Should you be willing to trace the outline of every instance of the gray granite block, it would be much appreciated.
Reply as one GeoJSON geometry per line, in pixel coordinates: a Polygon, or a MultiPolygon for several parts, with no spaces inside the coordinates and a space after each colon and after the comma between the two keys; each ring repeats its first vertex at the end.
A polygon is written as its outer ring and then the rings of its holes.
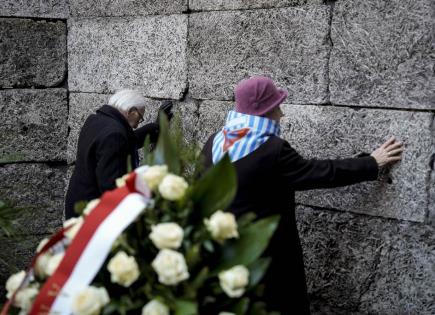
{"type": "Polygon", "coordinates": [[[135,88],[143,91],[149,97],[180,99],[187,85],[186,61],[187,25],[187,16],[179,15],[171,15],[169,16],[157,16],[134,18],[103,18],[69,19],[68,47],[69,59],[69,86],[71,91],[84,92],[111,93],[122,88],[135,88]]]}
{"type": "Polygon", "coordinates": [[[327,103],[327,88],[328,84],[327,71],[329,48],[328,39],[330,10],[328,6],[317,5],[303,7],[261,10],[241,11],[211,12],[191,14],[189,22],[189,91],[193,98],[202,99],[227,100],[233,99],[233,88],[240,80],[253,75],[267,75],[276,81],[278,85],[289,90],[289,102],[296,103],[327,103]]]}
{"type": "Polygon", "coordinates": [[[277,8],[281,7],[296,6],[316,4],[322,4],[324,0],[189,0],[189,8],[196,11],[219,10],[227,10],[250,9],[277,8]]]}
{"type": "Polygon", "coordinates": [[[7,163],[19,161],[56,161],[65,160],[65,155],[67,135],[67,117],[68,113],[67,98],[67,91],[64,89],[46,89],[42,90],[20,89],[0,90],[0,113],[2,124],[0,124],[0,163],[7,163]]]}
{"type": "Polygon", "coordinates": [[[71,12],[71,16],[137,16],[157,14],[169,14],[180,13],[187,10],[187,0],[114,0],[70,0],[71,12]]]}
{"type": "Polygon", "coordinates": [[[36,17],[47,18],[67,18],[69,14],[68,0],[2,0],[0,3],[0,16],[36,17]]]}
{"type": "Polygon", "coordinates": [[[0,200],[10,203],[24,210],[17,222],[19,233],[24,235],[52,233],[60,227],[63,218],[66,168],[65,166],[50,166],[42,164],[9,164],[0,166],[0,200]]]}
{"type": "Polygon", "coordinates": [[[304,253],[307,281],[313,314],[381,314],[386,315],[409,314],[433,314],[434,308],[433,302],[434,296],[433,285],[435,278],[433,266],[435,261],[434,234],[433,228],[423,224],[401,223],[397,221],[339,212],[315,210],[309,207],[299,206],[296,211],[299,230],[304,253]]]}
{"type": "Polygon", "coordinates": [[[15,87],[52,87],[58,85],[64,80],[66,72],[66,27],[65,23],[60,21],[56,22],[38,21],[27,19],[14,19],[0,18],[0,87],[6,88],[15,87]]]}
{"type": "Polygon", "coordinates": [[[202,146],[212,134],[220,130],[224,126],[228,111],[234,107],[234,102],[210,101],[203,101],[199,107],[199,114],[198,127],[197,140],[202,146]]]}
{"type": "Polygon", "coordinates": [[[435,109],[435,77],[433,66],[435,62],[434,35],[435,21],[434,17],[435,3],[431,0],[402,1],[398,0],[387,1],[373,0],[340,0],[335,2],[335,7],[333,13],[331,36],[333,44],[330,65],[330,80],[331,102],[335,104],[405,108],[416,108],[435,109]]]}
{"type": "Polygon", "coordinates": [[[383,247],[373,280],[368,289],[361,297],[361,309],[367,314],[413,314],[430,315],[435,314],[435,292],[434,288],[435,278],[435,231],[433,227],[416,224],[401,223],[396,231],[389,231],[389,241],[391,245],[389,249],[383,247]]]}
{"type": "Polygon", "coordinates": [[[434,149],[430,127],[433,117],[431,113],[369,109],[357,110],[345,107],[297,105],[285,105],[283,109],[286,116],[282,122],[283,136],[301,155],[307,158],[330,159],[351,157],[362,152],[370,153],[393,135],[405,144],[405,151],[402,161],[388,168],[382,169],[378,180],[349,186],[344,188],[324,189],[301,192],[297,194],[297,200],[303,204],[343,210],[380,216],[420,222],[424,222],[428,207],[428,191],[429,161],[434,149]]]}

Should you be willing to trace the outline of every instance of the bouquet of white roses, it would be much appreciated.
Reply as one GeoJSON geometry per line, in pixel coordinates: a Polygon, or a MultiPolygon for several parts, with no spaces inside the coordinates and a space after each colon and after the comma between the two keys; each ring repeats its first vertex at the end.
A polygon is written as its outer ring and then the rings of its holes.
{"type": "Polygon", "coordinates": [[[28,272],[22,271],[11,276],[6,283],[7,296],[10,300],[2,314],[16,313],[25,314],[74,314],[78,315],[105,314],[182,315],[205,314],[267,314],[266,307],[261,301],[262,293],[261,280],[269,265],[270,258],[261,257],[278,224],[279,217],[275,216],[256,220],[252,213],[237,218],[229,211],[225,211],[233,199],[236,191],[236,178],[235,171],[227,156],[201,176],[188,176],[184,174],[185,162],[179,159],[179,151],[168,133],[166,119],[161,115],[161,133],[155,150],[145,155],[145,164],[116,181],[118,188],[89,203],[78,205],[79,217],[66,221],[63,229],[51,238],[43,240],[37,249],[37,253],[28,272]]]}

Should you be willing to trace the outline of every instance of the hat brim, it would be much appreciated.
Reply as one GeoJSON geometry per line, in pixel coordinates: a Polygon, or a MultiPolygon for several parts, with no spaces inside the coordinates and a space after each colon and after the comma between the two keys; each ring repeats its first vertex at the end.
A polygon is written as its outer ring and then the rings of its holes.
{"type": "Polygon", "coordinates": [[[257,113],[256,114],[256,115],[261,116],[266,114],[269,112],[270,112],[283,103],[288,96],[288,92],[287,91],[283,89],[279,89],[279,95],[268,107],[263,109],[257,113]]]}

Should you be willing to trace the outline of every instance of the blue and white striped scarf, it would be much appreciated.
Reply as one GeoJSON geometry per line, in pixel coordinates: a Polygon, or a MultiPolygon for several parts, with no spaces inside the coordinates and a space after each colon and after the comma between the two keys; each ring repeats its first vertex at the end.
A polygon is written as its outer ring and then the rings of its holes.
{"type": "Polygon", "coordinates": [[[224,155],[228,151],[231,161],[234,162],[246,156],[255,150],[268,140],[270,136],[274,135],[279,136],[280,132],[280,126],[276,121],[263,117],[245,114],[234,111],[230,111],[228,114],[225,125],[222,130],[215,135],[213,142],[212,153],[213,163],[216,164],[224,155]]]}

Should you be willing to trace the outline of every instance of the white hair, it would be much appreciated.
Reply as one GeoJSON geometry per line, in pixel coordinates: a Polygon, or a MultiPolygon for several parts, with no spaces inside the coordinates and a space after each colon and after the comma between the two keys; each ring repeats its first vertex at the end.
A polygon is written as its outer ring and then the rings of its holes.
{"type": "Polygon", "coordinates": [[[128,111],[133,107],[140,108],[144,108],[146,101],[145,97],[139,92],[135,90],[124,89],[117,92],[109,98],[108,106],[109,105],[122,111],[128,111]]]}

